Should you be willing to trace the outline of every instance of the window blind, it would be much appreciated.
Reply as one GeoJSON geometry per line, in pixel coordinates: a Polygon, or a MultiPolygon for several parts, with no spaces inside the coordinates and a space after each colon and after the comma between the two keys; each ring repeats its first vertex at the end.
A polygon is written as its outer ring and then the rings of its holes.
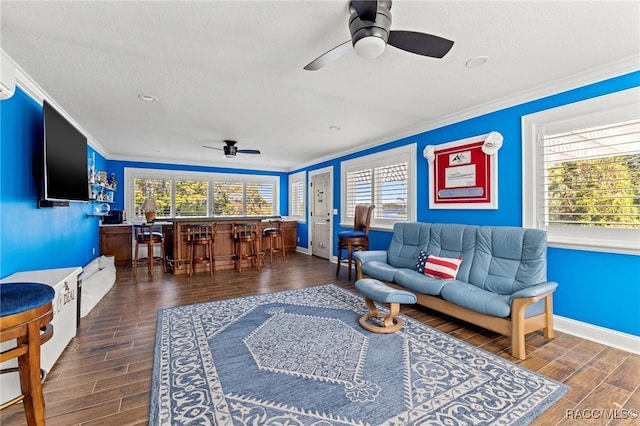
{"type": "Polygon", "coordinates": [[[274,197],[274,189],[272,184],[260,183],[246,183],[245,187],[246,197],[246,216],[272,216],[274,213],[273,203],[274,197]]]}
{"type": "Polygon", "coordinates": [[[291,202],[290,211],[290,215],[296,217],[305,217],[305,200],[304,196],[305,192],[305,181],[295,181],[297,182],[292,182],[290,190],[290,198],[291,202]]]}
{"type": "Polygon", "coordinates": [[[539,150],[540,184],[543,189],[540,215],[546,226],[578,226],[620,228],[640,228],[640,119],[613,122],[598,126],[584,127],[552,134],[546,134],[544,126],[538,127],[538,134],[542,143],[538,144],[539,150]]]}

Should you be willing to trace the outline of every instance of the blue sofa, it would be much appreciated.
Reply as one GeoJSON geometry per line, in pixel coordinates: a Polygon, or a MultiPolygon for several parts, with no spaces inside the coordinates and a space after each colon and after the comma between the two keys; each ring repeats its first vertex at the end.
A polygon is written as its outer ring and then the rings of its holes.
{"type": "Polygon", "coordinates": [[[553,338],[552,307],[552,295],[558,283],[546,281],[546,233],[542,230],[497,226],[482,226],[455,224],[395,223],[392,240],[388,249],[356,252],[353,256],[356,260],[358,279],[368,276],[414,293],[419,304],[510,337],[512,354],[515,358],[526,359],[525,334],[542,329],[546,338],[553,338]],[[421,250],[430,255],[452,258],[462,257],[455,279],[434,278],[416,270],[416,264],[421,250]]]}

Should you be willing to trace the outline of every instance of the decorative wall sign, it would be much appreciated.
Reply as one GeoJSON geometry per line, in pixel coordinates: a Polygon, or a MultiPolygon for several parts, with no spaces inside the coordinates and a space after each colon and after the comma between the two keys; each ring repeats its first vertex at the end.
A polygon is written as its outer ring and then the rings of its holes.
{"type": "Polygon", "coordinates": [[[487,134],[450,142],[436,146],[430,145],[426,147],[423,152],[424,157],[429,161],[429,208],[434,209],[498,209],[497,179],[498,175],[497,151],[501,148],[503,141],[502,135],[495,131],[487,134]]]}

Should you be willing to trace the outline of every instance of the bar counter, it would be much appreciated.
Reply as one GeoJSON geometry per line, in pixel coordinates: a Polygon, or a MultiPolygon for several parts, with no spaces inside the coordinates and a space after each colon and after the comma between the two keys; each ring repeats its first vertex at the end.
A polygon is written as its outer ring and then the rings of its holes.
{"type": "MultiPolygon", "coordinates": [[[[233,223],[247,223],[252,222],[257,223],[259,235],[262,235],[262,231],[270,226],[268,219],[275,219],[271,217],[236,217],[232,218],[207,217],[203,218],[182,218],[160,219],[164,224],[162,226],[165,237],[165,246],[166,254],[174,275],[188,274],[189,248],[187,242],[187,224],[202,224],[209,223],[216,224],[216,236],[214,245],[216,269],[234,269],[234,246],[233,223]]],[[[281,226],[284,236],[285,250],[295,250],[297,245],[297,221],[283,220],[281,226]]],[[[268,238],[264,237],[259,240],[259,250],[265,249],[268,238]]],[[[206,264],[196,265],[196,273],[209,270],[206,264]]],[[[247,264],[243,264],[243,268],[251,266],[247,264]]]]}

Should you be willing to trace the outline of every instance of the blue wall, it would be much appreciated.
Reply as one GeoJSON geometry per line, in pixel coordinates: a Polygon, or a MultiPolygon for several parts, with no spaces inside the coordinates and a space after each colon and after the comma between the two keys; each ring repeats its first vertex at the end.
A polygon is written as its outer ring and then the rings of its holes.
{"type": "Polygon", "coordinates": [[[42,107],[18,88],[12,98],[0,102],[0,124],[1,128],[0,157],[0,278],[19,271],[44,269],[86,265],[94,256],[93,249],[98,254],[99,246],[98,218],[86,216],[91,210],[90,203],[71,202],[69,207],[37,208],[40,179],[33,174],[32,165],[33,153],[42,153],[42,107]]]}
{"type": "MultiPolygon", "coordinates": [[[[522,135],[521,122],[522,116],[551,108],[634,87],[640,86],[640,71],[494,112],[429,131],[354,154],[338,158],[295,171],[312,171],[320,168],[333,167],[334,179],[334,207],[340,208],[340,182],[341,162],[356,157],[382,151],[411,143],[417,143],[417,191],[418,195],[417,220],[425,222],[458,223],[488,225],[522,226],[522,135]],[[436,145],[488,133],[497,130],[504,136],[504,144],[498,155],[498,180],[499,206],[498,210],[430,210],[428,198],[428,164],[421,154],[426,145],[436,145]]],[[[559,283],[559,288],[555,294],[554,311],[557,315],[635,335],[640,337],[640,256],[550,248],[548,252],[548,279],[559,283]],[[594,270],[593,265],[602,265],[594,270]]],[[[391,232],[371,230],[370,235],[370,249],[386,249],[391,239],[391,232]]],[[[334,241],[337,241],[337,233],[345,229],[338,225],[340,216],[334,218],[334,241]]],[[[297,234],[307,237],[308,224],[299,224],[297,234]]]]}
{"type": "MultiPolygon", "coordinates": [[[[640,85],[640,71],[629,74],[477,117],[373,148],[294,171],[311,171],[331,166],[334,171],[334,207],[340,208],[340,165],[342,161],[412,143],[417,143],[418,162],[417,173],[419,199],[417,207],[418,221],[435,222],[522,226],[522,179],[521,116],[640,85]],[[504,134],[504,144],[499,154],[499,210],[429,210],[428,205],[428,166],[421,153],[424,147],[487,133],[494,130],[504,134]]],[[[67,208],[37,209],[37,180],[32,176],[31,157],[39,148],[42,136],[41,106],[18,89],[11,99],[0,102],[2,135],[0,153],[0,278],[17,271],[83,265],[93,258],[92,249],[98,247],[98,219],[85,217],[92,207],[86,203],[73,203],[67,208]]],[[[560,284],[555,296],[555,313],[565,317],[640,336],[640,315],[638,305],[640,298],[640,256],[625,255],[552,248],[548,250],[548,278],[560,284]]],[[[287,200],[288,188],[286,174],[244,170],[106,160],[96,152],[97,168],[115,174],[119,182],[124,182],[124,167],[277,175],[281,177],[280,214],[288,214],[287,200]]],[[[391,238],[391,232],[373,230],[370,234],[371,249],[382,249],[387,247],[391,238]]],[[[297,225],[301,247],[308,247],[308,223],[297,225]]],[[[113,209],[123,209],[123,192],[118,190],[113,209]]],[[[334,240],[342,229],[335,219],[334,240]]],[[[94,152],[89,146],[88,156],[94,152]]]]}

